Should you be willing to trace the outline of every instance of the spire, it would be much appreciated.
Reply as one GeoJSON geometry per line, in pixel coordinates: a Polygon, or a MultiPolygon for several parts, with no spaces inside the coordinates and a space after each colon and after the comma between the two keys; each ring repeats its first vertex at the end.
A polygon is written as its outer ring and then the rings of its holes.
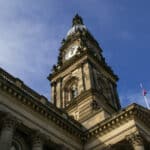
{"type": "Polygon", "coordinates": [[[79,25],[84,25],[83,22],[82,18],[77,14],[76,14],[72,21],[72,26],[79,25]]]}

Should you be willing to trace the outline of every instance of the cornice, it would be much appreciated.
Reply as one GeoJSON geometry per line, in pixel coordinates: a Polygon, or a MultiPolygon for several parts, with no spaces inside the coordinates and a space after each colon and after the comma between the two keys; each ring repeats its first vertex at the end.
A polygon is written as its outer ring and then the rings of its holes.
{"type": "Polygon", "coordinates": [[[43,96],[40,95],[31,89],[26,86],[22,81],[16,78],[15,78],[2,69],[0,67],[0,90],[6,93],[20,102],[33,110],[49,120],[50,120],[55,123],[55,124],[69,133],[79,138],[83,143],[88,142],[89,139],[97,135],[101,135],[105,134],[127,122],[127,121],[132,119],[137,120],[141,120],[149,129],[150,127],[150,111],[147,109],[143,107],[136,104],[133,104],[124,109],[123,109],[118,112],[117,112],[107,119],[91,128],[90,129],[85,131],[85,129],[81,124],[70,117],[63,111],[57,108],[52,104],[43,96]]]}
{"type": "MultiPolygon", "coordinates": [[[[107,72],[114,77],[117,82],[119,80],[118,76],[114,73],[111,67],[106,63],[104,58],[102,56],[102,60],[100,60],[97,56],[93,55],[93,52],[91,51],[88,52],[89,57],[90,57],[101,66],[105,69],[106,69],[107,72]]],[[[92,64],[93,64],[91,60],[88,61],[92,64]]]]}
{"type": "Polygon", "coordinates": [[[23,104],[30,108],[34,111],[38,113],[44,117],[50,120],[60,127],[62,128],[71,134],[72,134],[78,137],[81,137],[82,129],[82,125],[70,117],[63,111],[57,108],[46,99],[45,97],[35,93],[33,90],[29,88],[22,82],[21,83],[19,79],[20,85],[19,83],[18,85],[18,79],[16,78],[15,78],[2,69],[0,67],[0,90],[1,90],[9,95],[10,95],[23,104]],[[25,90],[28,89],[28,91],[25,90]],[[33,94],[34,92],[34,95],[31,94],[33,94]],[[27,88],[24,88],[25,87],[27,88]]]}
{"type": "Polygon", "coordinates": [[[104,93],[101,93],[95,89],[90,89],[88,90],[82,91],[82,93],[71,101],[68,105],[68,106],[63,109],[66,111],[68,111],[74,107],[76,107],[82,100],[87,98],[91,96],[97,96],[95,97],[103,96],[104,100],[104,103],[107,103],[108,106],[112,108],[111,109],[115,110],[116,111],[118,110],[115,108],[109,103],[108,102],[107,98],[102,94],[104,93]]]}
{"type": "Polygon", "coordinates": [[[78,55],[77,55],[71,59],[67,61],[63,64],[62,63],[62,67],[61,65],[60,68],[50,74],[49,73],[48,80],[50,81],[56,76],[63,71],[69,67],[75,63],[73,62],[76,62],[80,60],[82,58],[86,56],[87,56],[86,60],[92,64],[92,63],[90,59],[90,57],[94,59],[97,63],[108,71],[108,73],[114,77],[116,81],[119,79],[117,75],[115,75],[111,68],[112,67],[110,67],[106,64],[104,60],[103,61],[98,59],[98,58],[94,56],[92,52],[89,50],[85,50],[87,51],[84,51],[78,55]]]}
{"type": "Polygon", "coordinates": [[[97,135],[101,135],[106,134],[112,130],[113,130],[119,126],[120,126],[125,123],[129,120],[134,119],[134,120],[138,119],[142,121],[143,123],[147,125],[148,128],[150,128],[150,111],[147,109],[134,103],[133,104],[124,109],[123,109],[118,113],[114,114],[106,120],[102,121],[104,122],[99,123],[93,127],[86,131],[85,131],[84,135],[84,139],[86,142],[91,138],[97,135]]]}
{"type": "Polygon", "coordinates": [[[69,67],[75,63],[73,62],[76,62],[82,58],[84,57],[87,52],[85,51],[79,55],[77,55],[64,63],[60,68],[48,75],[50,76],[47,77],[50,82],[55,76],[56,76],[63,71],[69,67]]]}

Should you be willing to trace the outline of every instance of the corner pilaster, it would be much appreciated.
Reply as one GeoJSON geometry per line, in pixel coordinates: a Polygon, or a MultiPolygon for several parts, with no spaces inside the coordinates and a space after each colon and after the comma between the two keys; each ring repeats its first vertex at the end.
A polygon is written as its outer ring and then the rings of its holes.
{"type": "Polygon", "coordinates": [[[16,128],[16,127],[19,123],[16,118],[15,118],[10,115],[5,116],[2,120],[2,127],[0,137],[0,148],[3,150],[10,150],[10,149],[12,142],[14,132],[16,128]]]}

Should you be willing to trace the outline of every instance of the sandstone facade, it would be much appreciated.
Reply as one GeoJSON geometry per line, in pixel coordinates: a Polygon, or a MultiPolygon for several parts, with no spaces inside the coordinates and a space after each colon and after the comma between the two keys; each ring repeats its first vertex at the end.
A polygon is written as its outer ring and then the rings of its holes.
{"type": "Polygon", "coordinates": [[[27,86],[19,79],[11,75],[1,68],[0,71],[0,149],[3,150],[128,150],[150,150],[150,111],[147,109],[137,104],[132,104],[125,108],[121,108],[120,101],[117,92],[117,82],[118,78],[107,64],[102,54],[102,49],[83,23],[82,18],[77,15],[73,18],[72,27],[69,31],[66,38],[62,42],[62,44],[59,50],[58,61],[56,65],[54,65],[51,73],[48,77],[51,84],[51,101],[48,101],[47,98],[39,94],[27,86]]]}

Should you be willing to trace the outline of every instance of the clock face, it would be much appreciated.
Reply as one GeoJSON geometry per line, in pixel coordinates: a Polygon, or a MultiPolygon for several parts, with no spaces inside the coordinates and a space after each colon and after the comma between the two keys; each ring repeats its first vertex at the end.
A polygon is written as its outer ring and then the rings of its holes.
{"type": "Polygon", "coordinates": [[[76,54],[78,46],[76,45],[69,47],[66,52],[65,56],[65,60],[67,60],[74,56],[76,54]]]}

